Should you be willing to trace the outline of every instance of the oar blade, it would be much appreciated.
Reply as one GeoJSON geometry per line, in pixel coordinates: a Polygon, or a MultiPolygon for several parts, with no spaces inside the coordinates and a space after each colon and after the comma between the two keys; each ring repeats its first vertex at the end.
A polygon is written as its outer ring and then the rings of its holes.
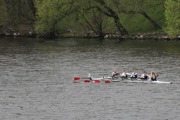
{"type": "Polygon", "coordinates": [[[90,83],[90,79],[86,79],[85,78],[84,83],[90,83]]]}
{"type": "Polygon", "coordinates": [[[100,80],[97,79],[93,80],[93,83],[100,83],[102,81],[100,80]]]}
{"type": "Polygon", "coordinates": [[[81,78],[77,76],[75,77],[73,77],[73,81],[75,82],[79,82],[81,78]]]}
{"type": "Polygon", "coordinates": [[[107,84],[111,83],[111,81],[109,80],[105,80],[103,81],[107,84]]]}

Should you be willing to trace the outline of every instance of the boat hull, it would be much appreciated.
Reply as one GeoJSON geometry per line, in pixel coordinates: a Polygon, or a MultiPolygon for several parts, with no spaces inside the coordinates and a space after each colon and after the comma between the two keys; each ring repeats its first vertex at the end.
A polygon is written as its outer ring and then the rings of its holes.
{"type": "Polygon", "coordinates": [[[157,84],[172,84],[172,82],[160,81],[159,80],[155,81],[151,81],[145,80],[147,81],[141,80],[125,80],[122,82],[127,83],[144,83],[157,84]]]}
{"type": "Polygon", "coordinates": [[[122,77],[115,78],[107,76],[105,76],[98,78],[88,77],[84,77],[82,78],[78,77],[74,77],[74,81],[76,82],[77,81],[81,81],[79,80],[85,78],[87,79],[83,82],[88,82],[93,81],[95,83],[101,83],[99,82],[104,81],[106,83],[116,82],[131,83],[144,83],[159,84],[172,84],[172,82],[160,81],[159,80],[155,81],[147,80],[143,80],[139,78],[132,79],[130,78],[120,78],[122,77]]]}

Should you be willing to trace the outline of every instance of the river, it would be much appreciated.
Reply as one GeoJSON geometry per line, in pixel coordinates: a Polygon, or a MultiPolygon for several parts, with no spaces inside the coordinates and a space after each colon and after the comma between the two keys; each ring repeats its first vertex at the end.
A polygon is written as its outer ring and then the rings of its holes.
{"type": "Polygon", "coordinates": [[[122,41],[116,40],[107,40],[101,41],[94,39],[62,39],[50,40],[23,38],[1,38],[0,41],[0,120],[179,120],[180,118],[180,41],[131,40],[126,40],[122,41]],[[134,68],[140,74],[145,70],[148,72],[153,71],[160,73],[158,79],[162,81],[169,81],[174,84],[156,84],[134,83],[127,83],[117,82],[108,84],[102,83],[86,83],[82,82],[78,83],[73,83],[72,78],[75,76],[86,76],[91,72],[91,76],[98,77],[105,75],[110,75],[115,68],[119,72],[121,72],[125,69],[130,73],[134,68]]]}

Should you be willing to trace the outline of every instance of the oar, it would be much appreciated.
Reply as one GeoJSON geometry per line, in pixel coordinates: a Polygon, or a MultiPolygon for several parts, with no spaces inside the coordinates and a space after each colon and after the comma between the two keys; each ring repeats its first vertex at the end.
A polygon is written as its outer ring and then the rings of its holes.
{"type": "Polygon", "coordinates": [[[81,77],[81,79],[91,79],[91,77],[81,77]]]}
{"type": "Polygon", "coordinates": [[[97,79],[93,80],[93,83],[100,83],[102,81],[100,80],[97,79]]]}
{"type": "Polygon", "coordinates": [[[103,81],[107,84],[111,83],[111,81],[109,80],[105,80],[103,81]]]}
{"type": "Polygon", "coordinates": [[[91,79],[92,81],[91,74],[89,72],[88,77],[83,77],[80,79],[84,79],[85,84],[86,83],[90,83],[91,79]]]}
{"type": "Polygon", "coordinates": [[[76,81],[82,79],[79,77],[73,77],[73,80],[76,81]]]}
{"type": "Polygon", "coordinates": [[[75,77],[73,77],[73,81],[75,82],[79,82],[81,78],[77,76],[75,77]]]}
{"type": "Polygon", "coordinates": [[[85,79],[84,82],[86,83],[90,83],[91,80],[89,79],[85,79]]]}

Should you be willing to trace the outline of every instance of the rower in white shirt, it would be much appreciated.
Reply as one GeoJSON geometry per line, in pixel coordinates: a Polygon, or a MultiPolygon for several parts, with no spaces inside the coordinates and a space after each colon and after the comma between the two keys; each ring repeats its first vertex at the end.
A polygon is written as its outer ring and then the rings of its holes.
{"type": "Polygon", "coordinates": [[[134,70],[133,71],[130,76],[131,79],[136,79],[138,76],[137,72],[134,70]]]}
{"type": "Polygon", "coordinates": [[[127,75],[126,70],[124,70],[121,75],[121,78],[127,78],[127,75]]]}
{"type": "Polygon", "coordinates": [[[117,78],[119,74],[118,72],[117,74],[116,68],[112,73],[112,77],[115,78],[117,78]]]}
{"type": "Polygon", "coordinates": [[[143,71],[145,72],[141,75],[140,79],[143,80],[151,80],[149,75],[148,75],[146,71],[143,71]]]}

